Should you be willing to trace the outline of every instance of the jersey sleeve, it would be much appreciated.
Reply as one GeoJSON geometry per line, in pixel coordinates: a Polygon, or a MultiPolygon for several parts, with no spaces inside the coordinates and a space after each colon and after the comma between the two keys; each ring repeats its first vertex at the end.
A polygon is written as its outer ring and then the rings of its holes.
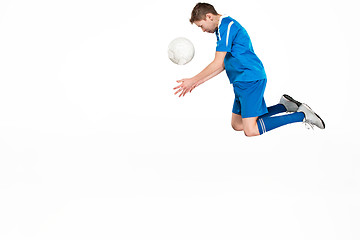
{"type": "Polygon", "coordinates": [[[217,43],[216,51],[225,52],[231,52],[231,48],[233,43],[233,41],[238,31],[238,30],[235,25],[232,24],[235,22],[231,21],[229,23],[225,24],[221,24],[221,25],[218,31],[219,31],[219,35],[217,43]]]}

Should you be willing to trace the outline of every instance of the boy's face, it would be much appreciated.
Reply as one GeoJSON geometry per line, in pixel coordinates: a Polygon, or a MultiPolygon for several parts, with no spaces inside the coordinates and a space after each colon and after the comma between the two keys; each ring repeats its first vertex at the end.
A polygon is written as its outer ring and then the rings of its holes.
{"type": "Polygon", "coordinates": [[[214,15],[209,13],[210,14],[206,14],[206,16],[204,20],[196,21],[194,21],[195,24],[202,29],[203,32],[214,33],[216,30],[218,26],[218,22],[217,22],[215,17],[214,15]]]}

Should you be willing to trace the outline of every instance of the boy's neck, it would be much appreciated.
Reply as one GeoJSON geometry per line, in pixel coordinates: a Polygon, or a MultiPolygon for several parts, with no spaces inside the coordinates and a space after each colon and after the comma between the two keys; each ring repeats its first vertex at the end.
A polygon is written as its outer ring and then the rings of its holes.
{"type": "Polygon", "coordinates": [[[215,22],[218,29],[220,22],[220,20],[222,16],[223,15],[219,14],[215,16],[215,22]]]}

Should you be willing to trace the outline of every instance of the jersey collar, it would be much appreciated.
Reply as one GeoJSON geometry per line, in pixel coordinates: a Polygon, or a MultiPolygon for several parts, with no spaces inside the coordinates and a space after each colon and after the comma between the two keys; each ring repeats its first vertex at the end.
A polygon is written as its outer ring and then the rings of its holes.
{"type": "Polygon", "coordinates": [[[224,14],[220,17],[218,27],[219,28],[223,19],[224,18],[229,17],[225,14],[224,14]]]}

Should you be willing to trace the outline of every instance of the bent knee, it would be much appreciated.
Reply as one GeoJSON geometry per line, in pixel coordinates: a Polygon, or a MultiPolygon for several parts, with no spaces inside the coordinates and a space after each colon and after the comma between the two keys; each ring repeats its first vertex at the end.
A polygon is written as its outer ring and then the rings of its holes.
{"type": "Polygon", "coordinates": [[[232,124],[232,128],[236,131],[243,131],[244,130],[242,125],[232,124]]]}
{"type": "Polygon", "coordinates": [[[250,137],[256,136],[260,135],[259,132],[254,129],[245,129],[244,132],[245,136],[250,137]]]}

